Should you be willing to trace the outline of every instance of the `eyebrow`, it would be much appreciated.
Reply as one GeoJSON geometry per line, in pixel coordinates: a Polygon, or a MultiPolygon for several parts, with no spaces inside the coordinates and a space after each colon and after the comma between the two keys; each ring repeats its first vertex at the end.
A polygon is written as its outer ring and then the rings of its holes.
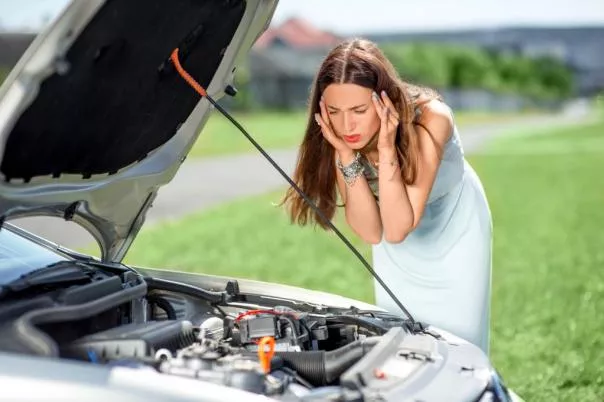
{"type": "MultiPolygon", "coordinates": [[[[363,107],[367,106],[367,104],[362,104],[354,106],[353,106],[348,109],[349,110],[357,109],[363,107]]],[[[328,105],[326,106],[330,109],[339,110],[341,110],[335,107],[330,105],[328,105]]]]}

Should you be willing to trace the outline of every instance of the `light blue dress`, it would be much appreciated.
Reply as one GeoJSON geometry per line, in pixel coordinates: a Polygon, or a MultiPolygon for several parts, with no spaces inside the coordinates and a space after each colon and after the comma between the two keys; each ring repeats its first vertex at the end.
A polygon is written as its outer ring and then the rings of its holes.
{"type": "MultiPolygon", "coordinates": [[[[453,131],[445,146],[441,163],[423,216],[417,228],[401,243],[393,244],[384,239],[372,248],[373,268],[416,320],[441,328],[478,346],[488,354],[489,350],[490,297],[491,289],[492,218],[483,187],[475,172],[465,159],[457,127],[454,125],[453,131]]],[[[376,305],[390,311],[403,313],[377,281],[374,281],[376,305]]],[[[365,162],[365,174],[376,197],[378,196],[377,185],[377,172],[370,164],[365,162]]]]}

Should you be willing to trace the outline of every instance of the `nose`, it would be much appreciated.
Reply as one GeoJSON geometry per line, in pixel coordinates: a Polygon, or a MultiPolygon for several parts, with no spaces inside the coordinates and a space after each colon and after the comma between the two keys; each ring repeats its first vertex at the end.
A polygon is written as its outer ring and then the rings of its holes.
{"type": "Polygon", "coordinates": [[[347,133],[352,133],[355,128],[356,125],[353,117],[351,113],[345,113],[344,116],[344,127],[347,133]]]}

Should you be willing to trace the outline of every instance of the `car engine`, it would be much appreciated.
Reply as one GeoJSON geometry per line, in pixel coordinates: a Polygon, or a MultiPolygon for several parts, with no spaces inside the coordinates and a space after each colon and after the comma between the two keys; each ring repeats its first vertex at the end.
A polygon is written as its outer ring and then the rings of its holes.
{"type": "MultiPolygon", "coordinates": [[[[270,309],[257,309],[243,310],[235,315],[208,315],[196,323],[180,319],[155,320],[141,323],[130,323],[82,337],[61,346],[61,357],[89,361],[96,364],[123,365],[134,367],[151,367],[162,373],[207,381],[259,394],[276,396],[291,395],[301,396],[316,388],[335,384],[343,373],[357,362],[374,347],[392,324],[377,318],[358,316],[325,316],[299,312],[281,305],[270,309]]],[[[163,299],[162,305],[169,310],[169,302],[163,299]]],[[[153,297],[155,304],[160,299],[153,297]]]]}
{"type": "Polygon", "coordinates": [[[372,400],[374,393],[387,396],[385,400],[405,400],[421,393],[438,392],[440,377],[444,385],[449,375],[455,375],[460,385],[466,386],[468,397],[454,400],[508,400],[484,397],[495,395],[497,382],[485,357],[474,352],[476,348],[461,344],[452,349],[452,344],[422,325],[388,313],[377,311],[362,311],[354,307],[343,309],[256,294],[241,292],[237,281],[229,281],[223,290],[207,290],[212,287],[142,275],[124,266],[89,262],[67,262],[42,270],[3,287],[0,293],[0,351],[83,362],[110,368],[123,367],[153,371],[157,373],[225,386],[279,400],[295,401],[318,400],[359,401],[372,400]],[[431,378],[430,387],[418,388],[407,380],[415,375],[417,384],[425,374],[431,378]],[[455,368],[451,374],[442,368],[447,366],[455,368]],[[447,363],[452,358],[456,365],[447,363]]]}

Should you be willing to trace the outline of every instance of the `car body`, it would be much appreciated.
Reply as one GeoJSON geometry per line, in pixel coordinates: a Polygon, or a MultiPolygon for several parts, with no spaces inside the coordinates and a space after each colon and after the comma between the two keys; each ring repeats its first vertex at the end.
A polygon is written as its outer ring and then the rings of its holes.
{"type": "Polygon", "coordinates": [[[214,100],[235,92],[231,85],[237,66],[268,25],[278,2],[273,0],[171,1],[142,1],[92,0],[72,2],[46,30],[38,35],[0,88],[0,220],[0,378],[5,385],[0,394],[6,400],[34,400],[56,395],[62,400],[196,401],[263,400],[511,401],[519,399],[505,386],[487,357],[479,348],[447,332],[380,309],[373,305],[322,292],[271,283],[124,265],[122,261],[159,189],[171,180],[201,131],[215,105],[194,91],[182,77],[172,56],[177,48],[180,61],[214,100]],[[53,216],[78,223],[94,236],[101,248],[100,259],[80,254],[12,225],[11,220],[33,216],[53,216]]]}

